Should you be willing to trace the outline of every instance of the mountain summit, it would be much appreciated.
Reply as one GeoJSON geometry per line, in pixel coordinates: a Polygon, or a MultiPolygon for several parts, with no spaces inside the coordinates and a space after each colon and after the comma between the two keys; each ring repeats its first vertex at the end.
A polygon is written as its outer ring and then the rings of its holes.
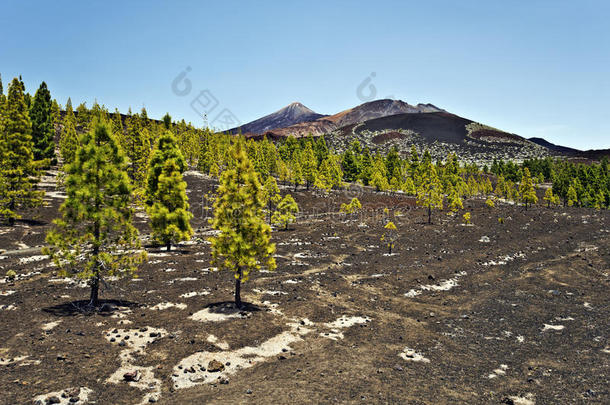
{"type": "Polygon", "coordinates": [[[275,129],[282,128],[305,122],[313,121],[326,116],[315,112],[299,102],[294,102],[273,113],[248,123],[236,128],[231,129],[229,132],[234,133],[240,132],[246,134],[246,133],[261,134],[275,129]]]}

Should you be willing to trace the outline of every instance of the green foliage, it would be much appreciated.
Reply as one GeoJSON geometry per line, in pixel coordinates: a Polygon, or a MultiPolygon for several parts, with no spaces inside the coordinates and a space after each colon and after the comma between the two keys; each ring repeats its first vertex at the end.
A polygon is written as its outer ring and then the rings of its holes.
{"type": "Polygon", "coordinates": [[[30,116],[32,125],[32,135],[34,159],[42,162],[45,167],[56,164],[55,147],[54,139],[55,133],[52,112],[52,104],[50,92],[47,87],[46,83],[42,82],[35,94],[30,112],[30,116]]]}
{"type": "Polygon", "coordinates": [[[17,273],[13,270],[8,270],[6,273],[6,278],[8,281],[12,281],[17,277],[17,273]]]}
{"type": "Polygon", "coordinates": [[[240,285],[247,280],[251,271],[260,269],[263,264],[271,271],[277,266],[273,255],[275,251],[275,244],[270,243],[271,235],[271,230],[264,220],[263,206],[264,206],[262,187],[252,165],[245,152],[244,142],[241,138],[236,140],[229,151],[233,164],[222,173],[218,190],[218,196],[214,204],[214,217],[211,221],[212,227],[220,232],[218,236],[210,238],[212,253],[212,261],[220,268],[235,271],[235,299],[237,307],[241,306],[240,285]]]}
{"type": "Polygon", "coordinates": [[[444,196],[442,191],[442,185],[437,175],[436,169],[432,163],[422,163],[421,180],[417,192],[417,204],[428,209],[428,223],[431,224],[431,213],[433,209],[442,209],[444,196]]]}
{"type": "Polygon", "coordinates": [[[171,132],[167,131],[159,137],[154,151],[150,160],[146,182],[146,187],[145,196],[147,205],[151,206],[157,195],[159,178],[164,170],[165,166],[168,161],[173,161],[181,177],[186,169],[186,162],[177,144],[176,138],[171,132]]]}
{"type": "Polygon", "coordinates": [[[189,209],[188,198],[186,194],[186,183],[183,179],[179,166],[174,159],[170,159],[165,162],[162,171],[157,179],[157,189],[152,199],[153,203],[147,209],[151,221],[152,235],[156,241],[166,246],[169,252],[172,243],[191,239],[193,232],[190,222],[193,216],[189,209]]]}
{"type": "Polygon", "coordinates": [[[76,120],[72,110],[72,106],[70,102],[66,105],[66,112],[63,121],[63,126],[59,143],[60,151],[65,166],[73,162],[75,158],[76,152],[79,146],[79,138],[76,129],[76,120]]]}
{"type": "Polygon", "coordinates": [[[470,224],[471,222],[471,216],[470,212],[467,212],[463,214],[463,219],[465,224],[470,224]]]}
{"type": "Polygon", "coordinates": [[[296,202],[290,194],[288,194],[278,203],[276,211],[272,214],[271,223],[283,226],[285,230],[289,230],[288,229],[289,224],[294,222],[296,218],[295,214],[299,212],[299,208],[296,202]]]}
{"type": "Polygon", "coordinates": [[[388,250],[388,254],[392,254],[392,250],[395,246],[395,243],[398,237],[398,233],[396,225],[390,220],[384,227],[385,232],[381,236],[380,240],[385,243],[388,250]]]}
{"type": "Polygon", "coordinates": [[[340,212],[343,213],[348,214],[352,214],[357,212],[363,207],[358,199],[359,198],[353,197],[349,204],[342,203],[340,207],[340,212]]]}
{"type": "Polygon", "coordinates": [[[494,203],[493,199],[489,198],[487,198],[485,202],[486,206],[489,208],[493,208],[495,207],[495,203],[494,203]]]}
{"type": "Polygon", "coordinates": [[[525,203],[525,207],[527,210],[528,205],[536,204],[538,202],[538,198],[536,194],[536,191],[533,185],[532,179],[528,168],[527,167],[523,169],[523,174],[519,188],[519,193],[520,191],[522,201],[525,203]]]}
{"type": "Polygon", "coordinates": [[[9,87],[4,116],[4,130],[0,137],[0,217],[8,220],[10,225],[14,225],[15,219],[22,217],[16,212],[20,209],[42,205],[42,192],[35,190],[40,176],[40,163],[34,161],[31,133],[31,125],[27,107],[24,97],[22,83],[15,77],[9,87]]]}
{"type": "Polygon", "coordinates": [[[263,191],[263,200],[267,207],[269,222],[271,222],[271,214],[274,210],[275,207],[281,199],[280,191],[277,184],[276,179],[272,176],[268,176],[264,184],[263,191]]]}
{"type": "Polygon", "coordinates": [[[64,275],[73,274],[80,278],[90,280],[91,292],[90,304],[97,307],[99,285],[104,276],[134,276],[138,266],[146,257],[146,253],[140,250],[140,245],[137,228],[133,227],[132,188],[126,173],[127,166],[125,158],[106,124],[97,122],[92,130],[82,137],[82,144],[77,151],[75,161],[67,166],[66,192],[67,197],[60,209],[62,217],[54,221],[55,227],[48,232],[46,240],[49,246],[44,249],[44,253],[50,256],[64,275]]]}

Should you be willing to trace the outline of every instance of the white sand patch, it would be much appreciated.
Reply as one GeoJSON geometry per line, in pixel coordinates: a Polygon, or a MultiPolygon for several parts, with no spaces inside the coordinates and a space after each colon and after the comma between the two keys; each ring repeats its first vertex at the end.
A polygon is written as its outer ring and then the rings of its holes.
{"type": "Polygon", "coordinates": [[[305,251],[294,254],[293,258],[297,259],[319,258],[325,257],[328,255],[321,253],[314,253],[310,251],[305,251]]]}
{"type": "Polygon", "coordinates": [[[181,298],[190,298],[198,296],[203,296],[208,295],[211,293],[208,291],[195,291],[186,293],[180,295],[181,298]]]}
{"type": "Polygon", "coordinates": [[[60,402],[53,402],[60,405],[70,405],[74,402],[70,402],[71,396],[78,397],[79,401],[76,403],[81,404],[88,403],[90,396],[94,391],[86,387],[77,387],[75,388],[70,388],[63,390],[35,396],[33,400],[35,404],[36,403],[47,404],[47,399],[54,397],[60,402]]]}
{"type": "Polygon", "coordinates": [[[573,321],[574,319],[573,317],[569,316],[567,317],[556,317],[555,320],[560,321],[573,321]]]}
{"type": "Polygon", "coordinates": [[[17,291],[12,290],[8,290],[6,291],[0,291],[0,296],[8,296],[13,294],[17,291]]]}
{"type": "Polygon", "coordinates": [[[416,296],[421,294],[425,291],[447,291],[455,287],[459,286],[458,282],[459,278],[465,276],[467,273],[463,271],[456,275],[456,277],[449,279],[440,281],[439,283],[432,285],[421,285],[416,289],[412,289],[403,295],[407,297],[412,298],[416,296]]]}
{"type": "Polygon", "coordinates": [[[23,257],[25,258],[20,258],[19,261],[20,264],[26,264],[34,262],[38,262],[50,258],[46,255],[33,255],[35,256],[23,257]]]}
{"type": "Polygon", "coordinates": [[[516,337],[516,338],[519,343],[523,343],[525,339],[524,340],[524,336],[520,335],[516,337]]]}
{"type": "Polygon", "coordinates": [[[131,309],[123,307],[118,307],[111,316],[111,318],[120,319],[125,318],[130,315],[133,311],[131,309]]]}
{"type": "Polygon", "coordinates": [[[361,324],[366,323],[372,321],[367,317],[354,316],[350,317],[343,315],[335,321],[323,324],[324,327],[330,328],[330,332],[321,332],[319,336],[333,340],[337,340],[345,338],[340,329],[347,328],[357,324],[361,324]]]}
{"type": "Polygon", "coordinates": [[[490,238],[487,236],[485,235],[481,237],[478,241],[482,243],[490,243],[490,238]]]}
{"type": "Polygon", "coordinates": [[[49,331],[53,329],[58,326],[61,322],[61,320],[57,320],[59,321],[54,321],[46,323],[41,326],[41,329],[45,331],[49,331]]]}
{"type": "Polygon", "coordinates": [[[63,278],[53,278],[48,280],[49,283],[60,284],[67,284],[70,286],[78,287],[81,288],[85,288],[89,287],[88,282],[87,280],[70,278],[69,277],[65,277],[63,278]]]}
{"type": "Polygon", "coordinates": [[[163,272],[174,272],[177,270],[173,268],[168,268],[163,270],[165,271],[163,272]]]}
{"type": "Polygon", "coordinates": [[[152,310],[163,310],[171,308],[184,309],[188,306],[187,305],[183,303],[182,303],[163,302],[165,303],[159,303],[149,308],[152,310]]]}
{"type": "Polygon", "coordinates": [[[231,312],[227,313],[215,312],[211,311],[210,308],[206,308],[195,313],[188,318],[195,321],[206,322],[219,322],[224,321],[235,318],[243,318],[247,316],[247,313],[243,312],[231,312]]]}
{"type": "Polygon", "coordinates": [[[14,242],[15,245],[20,249],[28,249],[30,246],[22,242],[14,242]]]}
{"type": "Polygon", "coordinates": [[[217,352],[202,352],[196,353],[184,359],[174,368],[172,377],[174,384],[174,388],[180,389],[213,382],[233,374],[242,369],[249,368],[274,356],[281,354],[284,350],[288,350],[292,343],[302,340],[301,336],[309,332],[306,328],[302,328],[298,331],[293,326],[292,330],[283,332],[265,341],[258,346],[253,347],[247,346],[233,351],[217,352]],[[224,369],[216,372],[211,372],[204,370],[212,360],[218,361],[224,365],[224,369]]]}
{"type": "Polygon", "coordinates": [[[610,354],[610,346],[606,346],[605,348],[601,350],[603,353],[610,354]]]}
{"type": "Polygon", "coordinates": [[[518,258],[525,258],[525,254],[523,252],[519,252],[512,255],[508,255],[499,257],[497,261],[492,260],[488,262],[483,263],[482,265],[484,266],[503,265],[515,260],[518,258]]]}
{"type": "Polygon", "coordinates": [[[387,257],[392,256],[396,256],[399,254],[397,253],[384,253],[383,256],[389,256],[387,257]]]}
{"type": "Polygon", "coordinates": [[[0,305],[0,310],[4,310],[8,311],[15,310],[18,308],[16,306],[12,304],[7,304],[9,305],[0,305]]]}
{"type": "Polygon", "coordinates": [[[586,309],[590,310],[594,308],[593,307],[590,303],[586,302],[585,301],[583,305],[586,309]]]}
{"type": "Polygon", "coordinates": [[[264,294],[276,296],[283,295],[287,295],[288,293],[282,291],[276,290],[267,290],[253,289],[253,293],[254,292],[261,294],[264,294]]]}
{"type": "Polygon", "coordinates": [[[58,199],[66,199],[67,197],[66,193],[61,191],[47,191],[46,194],[47,197],[58,199]]]}
{"type": "Polygon", "coordinates": [[[149,256],[147,257],[165,257],[169,256],[169,253],[167,252],[150,252],[146,254],[149,256]]]}
{"type": "Polygon", "coordinates": [[[542,328],[542,332],[551,330],[552,331],[560,331],[564,329],[565,327],[564,325],[560,325],[544,324],[544,327],[542,328]]]}
{"type": "Polygon", "coordinates": [[[158,399],[160,396],[162,383],[160,379],[156,378],[152,366],[147,367],[135,366],[131,364],[134,360],[134,354],[142,355],[145,354],[145,349],[147,345],[161,338],[167,334],[167,330],[159,328],[148,327],[139,329],[115,329],[107,331],[105,336],[108,341],[114,344],[124,344],[125,349],[121,351],[119,357],[121,360],[121,367],[114,372],[107,380],[107,382],[117,384],[127,383],[131,386],[138,389],[151,391],[144,396],[140,404],[144,404],[149,403],[150,398],[158,399]],[[132,373],[136,375],[128,381],[124,378],[127,373],[132,373]]]}
{"type": "Polygon", "coordinates": [[[218,339],[217,337],[213,335],[209,335],[207,339],[208,342],[214,344],[218,347],[223,350],[229,350],[229,344],[223,341],[222,342],[218,341],[218,339]]]}
{"type": "Polygon", "coordinates": [[[379,273],[377,274],[373,274],[369,277],[374,278],[378,278],[386,276],[387,275],[383,273],[379,273]]]}
{"type": "Polygon", "coordinates": [[[508,370],[508,366],[504,364],[501,364],[500,367],[494,370],[493,371],[493,372],[488,375],[488,378],[491,379],[501,376],[503,376],[505,375],[507,370],[508,370]]]}
{"type": "Polygon", "coordinates": [[[19,356],[12,358],[0,358],[0,366],[3,366],[20,362],[28,358],[30,356],[25,355],[23,356],[19,356]]]}
{"type": "MultiPolygon", "coordinates": [[[[23,274],[17,274],[17,276],[11,281],[19,281],[27,279],[35,275],[41,274],[41,272],[39,271],[34,271],[23,274]]],[[[6,283],[10,281],[5,277],[0,279],[0,284],[6,283]]]]}
{"type": "Polygon", "coordinates": [[[300,282],[298,281],[293,279],[289,279],[283,282],[285,284],[296,284],[300,282]]]}
{"type": "Polygon", "coordinates": [[[399,355],[399,357],[400,357],[407,361],[428,363],[431,361],[430,360],[419,353],[418,353],[413,349],[406,347],[405,348],[399,355]]]}
{"type": "Polygon", "coordinates": [[[513,401],[515,405],[535,405],[535,398],[533,394],[529,393],[528,393],[523,396],[509,396],[509,398],[513,401]]]}
{"type": "Polygon", "coordinates": [[[177,282],[176,281],[184,282],[195,281],[199,280],[195,277],[181,277],[183,278],[178,278],[171,281],[177,282]]]}

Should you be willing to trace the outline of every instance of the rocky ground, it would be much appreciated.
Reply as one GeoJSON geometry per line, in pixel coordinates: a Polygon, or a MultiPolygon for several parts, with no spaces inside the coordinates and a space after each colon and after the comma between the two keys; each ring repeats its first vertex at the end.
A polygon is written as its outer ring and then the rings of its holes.
{"type": "MultiPolygon", "coordinates": [[[[211,268],[206,202],[201,196],[215,186],[209,179],[190,172],[187,177],[196,237],[169,252],[148,245],[149,259],[135,280],[108,281],[101,294],[108,302],[101,313],[81,314],[76,303],[89,297],[85,283],[57,277],[56,269],[38,249],[64,195],[54,187],[52,175],[45,179],[48,206],[38,209],[14,227],[0,227],[0,276],[12,268],[19,275],[14,282],[0,277],[0,404],[61,403],[96,404],[279,403],[532,404],[609,403],[609,329],[610,213],[576,208],[530,209],[501,204],[491,211],[478,199],[465,203],[472,215],[472,226],[464,225],[460,217],[435,212],[433,225],[425,225],[425,211],[413,208],[411,198],[357,189],[325,196],[301,190],[293,193],[304,213],[289,231],[274,231],[278,270],[255,274],[242,289],[247,308],[237,313],[226,302],[232,300],[232,275],[211,268]],[[385,206],[391,208],[400,234],[395,252],[389,255],[380,242],[385,206]],[[358,195],[366,213],[351,218],[338,214],[339,205],[358,195]]],[[[146,217],[138,214],[138,226],[146,238],[146,217]]]]}

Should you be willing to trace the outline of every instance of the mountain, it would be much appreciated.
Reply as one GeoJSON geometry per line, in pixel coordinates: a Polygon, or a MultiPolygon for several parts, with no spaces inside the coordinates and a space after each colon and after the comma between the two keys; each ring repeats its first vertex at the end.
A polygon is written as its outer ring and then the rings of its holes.
{"type": "Polygon", "coordinates": [[[297,137],[304,136],[311,134],[315,136],[321,135],[342,127],[360,122],[382,117],[404,113],[422,113],[439,112],[445,111],[431,104],[418,104],[414,106],[400,100],[383,99],[364,103],[353,108],[345,110],[333,115],[322,117],[312,121],[306,121],[293,125],[285,127],[279,127],[273,130],[267,131],[266,134],[271,137],[284,137],[290,135],[297,137]]]}
{"type": "Polygon", "coordinates": [[[293,102],[287,106],[273,113],[238,127],[229,130],[230,133],[236,133],[240,132],[244,134],[261,134],[279,128],[287,127],[304,122],[314,121],[325,116],[317,113],[298,102],[293,102]]]}

